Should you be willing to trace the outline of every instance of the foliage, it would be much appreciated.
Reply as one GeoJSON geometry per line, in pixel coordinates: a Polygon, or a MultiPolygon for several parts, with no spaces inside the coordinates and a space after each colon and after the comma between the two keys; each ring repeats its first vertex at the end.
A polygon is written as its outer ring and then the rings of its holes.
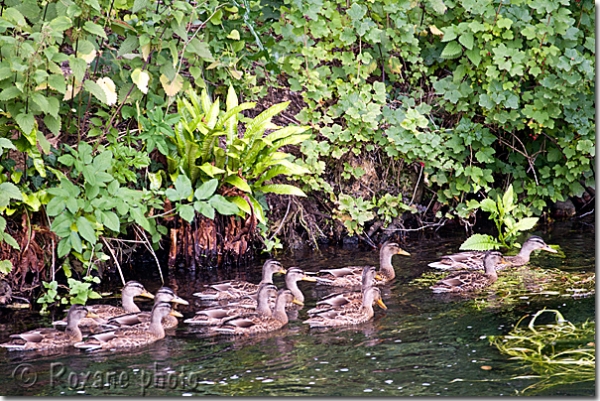
{"type": "Polygon", "coordinates": [[[68,286],[60,285],[57,281],[45,282],[42,283],[46,291],[42,296],[37,299],[37,303],[42,304],[41,314],[45,313],[50,305],[57,303],[62,305],[71,304],[69,305],[78,304],[85,305],[88,299],[100,299],[101,296],[90,288],[93,283],[100,283],[99,277],[85,276],[83,282],[74,279],[70,277],[67,280],[68,286]],[[68,293],[61,295],[58,290],[62,288],[68,290],[68,293]]]}
{"type": "Polygon", "coordinates": [[[494,221],[498,234],[497,239],[489,235],[475,234],[468,238],[460,247],[461,250],[475,250],[482,251],[494,249],[498,249],[502,246],[510,248],[514,243],[520,232],[529,230],[533,228],[539,219],[536,217],[522,217],[523,212],[516,202],[512,184],[511,183],[502,197],[498,194],[495,202],[490,198],[486,198],[480,202],[475,200],[471,200],[467,202],[468,208],[470,210],[480,209],[484,212],[489,213],[490,219],[494,221]]]}
{"type": "Polygon", "coordinates": [[[287,107],[287,102],[276,104],[252,118],[242,118],[240,112],[254,108],[254,103],[238,103],[236,91],[230,86],[225,104],[225,110],[221,110],[219,97],[213,102],[205,90],[199,95],[192,91],[187,92],[187,96],[177,100],[179,119],[171,132],[166,131],[169,151],[164,153],[167,158],[168,172],[176,187],[167,189],[165,195],[172,201],[178,202],[176,207],[181,217],[189,221],[193,220],[195,210],[212,220],[215,211],[223,215],[255,215],[261,223],[266,224],[266,218],[260,197],[267,193],[286,195],[305,196],[302,190],[291,184],[269,183],[274,177],[285,176],[292,179],[310,172],[296,162],[295,158],[281,149],[286,146],[296,145],[310,138],[311,134],[306,133],[307,127],[288,126],[282,128],[272,123],[271,119],[287,107]],[[194,203],[184,205],[183,200],[194,203]],[[242,122],[245,128],[238,127],[242,122]]]}
{"type": "MultiPolygon", "coordinates": [[[[596,379],[595,364],[595,321],[587,321],[576,325],[564,319],[563,315],[558,310],[544,309],[534,313],[526,328],[520,327],[521,319],[507,335],[497,336],[489,336],[490,343],[498,348],[500,352],[527,365],[536,375],[540,381],[524,389],[523,393],[532,389],[538,391],[552,386],[576,383],[584,381],[592,381],[596,379]],[[554,323],[536,325],[536,319],[545,312],[554,314],[554,323]]],[[[523,377],[516,377],[512,379],[519,379],[523,377]]]]}

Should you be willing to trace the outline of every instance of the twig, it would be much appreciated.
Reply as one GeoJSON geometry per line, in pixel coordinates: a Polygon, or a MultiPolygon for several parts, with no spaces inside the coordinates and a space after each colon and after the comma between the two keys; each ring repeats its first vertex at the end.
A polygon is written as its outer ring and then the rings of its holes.
{"type": "Polygon", "coordinates": [[[292,200],[288,199],[288,203],[286,211],[284,217],[283,217],[279,226],[275,232],[273,233],[269,239],[269,240],[273,240],[273,239],[279,232],[283,226],[283,225],[285,222],[290,210],[291,201],[292,200]]]}
{"type": "Polygon", "coordinates": [[[413,204],[414,199],[416,195],[417,190],[421,180],[423,171],[424,169],[424,165],[421,165],[421,166],[417,182],[416,182],[415,186],[409,206],[413,204]]]}
{"type": "Polygon", "coordinates": [[[108,249],[112,256],[118,269],[123,285],[125,285],[125,280],[119,263],[112,249],[104,237],[101,237],[101,238],[105,245],[108,249]]]}
{"type": "Polygon", "coordinates": [[[154,258],[156,262],[161,280],[161,281],[164,286],[164,279],[160,265],[159,261],[154,251],[150,245],[150,243],[146,235],[144,230],[137,225],[134,225],[134,228],[143,236],[145,240],[144,244],[146,248],[150,251],[154,258]]]}

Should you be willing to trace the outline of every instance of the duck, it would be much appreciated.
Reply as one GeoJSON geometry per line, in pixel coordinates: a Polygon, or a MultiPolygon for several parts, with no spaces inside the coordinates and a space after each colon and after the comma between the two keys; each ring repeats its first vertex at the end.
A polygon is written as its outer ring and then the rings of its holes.
{"type": "MultiPolygon", "coordinates": [[[[107,323],[116,327],[133,326],[141,324],[149,326],[151,319],[151,311],[144,311],[136,313],[128,314],[115,317],[109,319],[107,323]]],[[[171,288],[163,286],[155,293],[154,298],[155,304],[161,302],[170,302],[174,304],[189,305],[189,302],[176,295],[171,288]]],[[[162,323],[164,328],[167,330],[176,328],[178,324],[178,319],[174,316],[169,314],[164,317],[162,323]]]]}
{"type": "Polygon", "coordinates": [[[485,272],[473,271],[461,271],[453,273],[438,282],[434,285],[430,287],[434,293],[462,293],[480,290],[493,284],[498,278],[497,269],[503,265],[509,264],[500,252],[494,251],[487,251],[484,255],[483,261],[485,268],[485,272]]]}
{"type": "MultiPolygon", "coordinates": [[[[483,259],[485,252],[479,251],[467,251],[449,255],[443,256],[440,261],[429,263],[428,266],[439,269],[446,270],[480,270],[484,268],[483,259]]],[[[530,236],[523,244],[518,254],[513,256],[504,256],[507,264],[499,267],[503,268],[510,267],[517,267],[525,265],[529,263],[531,253],[535,250],[543,250],[552,253],[557,253],[557,251],[546,244],[542,238],[538,236],[530,236]]]]}
{"type": "Polygon", "coordinates": [[[373,306],[375,303],[384,310],[387,310],[387,307],[383,301],[381,295],[381,290],[377,287],[371,287],[362,293],[362,302],[359,308],[355,309],[354,308],[340,309],[339,310],[333,309],[314,315],[302,323],[307,324],[312,328],[336,327],[356,325],[364,323],[373,318],[374,314],[373,306]]]}
{"type": "Polygon", "coordinates": [[[165,337],[165,330],[162,323],[164,317],[170,315],[176,317],[183,317],[183,315],[177,311],[172,309],[171,303],[167,302],[158,302],[153,307],[151,314],[151,321],[148,326],[140,325],[129,327],[124,327],[113,330],[91,335],[86,340],[77,342],[73,345],[77,348],[89,351],[104,350],[122,350],[138,348],[155,342],[165,337]]]}
{"type": "Polygon", "coordinates": [[[363,270],[362,279],[362,291],[347,292],[340,294],[334,294],[318,301],[315,307],[307,311],[308,315],[311,316],[334,309],[339,310],[359,309],[362,305],[362,301],[364,292],[373,286],[376,280],[380,280],[381,279],[374,266],[365,266],[363,270]]]}
{"type": "Polygon", "coordinates": [[[285,309],[287,303],[292,302],[297,302],[294,297],[291,291],[287,289],[282,289],[278,291],[275,307],[270,314],[262,315],[253,315],[241,318],[232,319],[228,321],[223,325],[212,328],[212,332],[216,334],[240,336],[249,336],[258,334],[271,332],[280,329],[286,325],[289,319],[285,309]]]}
{"type": "MultiPolygon", "coordinates": [[[[365,266],[349,266],[344,268],[332,269],[323,269],[318,272],[317,285],[322,285],[338,287],[356,287],[361,285],[362,275],[365,266]]],[[[378,285],[390,283],[395,277],[395,271],[392,262],[392,258],[395,254],[409,256],[411,255],[402,249],[396,242],[387,242],[382,245],[380,252],[380,267],[378,273],[381,278],[375,285],[378,285]]]]}
{"type": "Polygon", "coordinates": [[[64,331],[53,328],[40,328],[28,331],[23,333],[10,335],[10,341],[0,344],[0,346],[10,351],[52,351],[68,347],[82,340],[83,336],[82,332],[78,325],[81,320],[85,318],[96,318],[95,314],[86,307],[78,304],[74,304],[69,308],[66,319],[67,323],[66,327],[64,331]]]}
{"type": "Polygon", "coordinates": [[[260,285],[256,302],[253,298],[249,298],[256,303],[254,305],[246,303],[236,303],[224,306],[209,308],[199,311],[191,318],[184,320],[184,323],[192,325],[215,326],[224,324],[231,319],[253,315],[264,316],[268,316],[272,315],[270,301],[271,297],[276,298],[277,294],[277,287],[272,284],[265,283],[260,285]]]}
{"type": "Polygon", "coordinates": [[[193,295],[205,301],[217,301],[238,299],[250,295],[257,294],[260,284],[273,284],[273,274],[278,273],[285,274],[286,270],[282,267],[281,263],[273,259],[269,259],[264,264],[262,270],[262,279],[259,284],[255,284],[240,280],[235,280],[209,285],[207,289],[201,292],[194,293],[193,295]]]}
{"type": "MultiPolygon", "coordinates": [[[[107,325],[109,319],[119,316],[132,313],[137,313],[141,312],[140,308],[134,303],[134,296],[140,296],[153,299],[153,295],[147,291],[141,283],[131,280],[126,283],[123,288],[121,297],[122,307],[106,304],[102,304],[88,305],[88,309],[96,315],[95,319],[85,318],[79,322],[79,326],[85,334],[100,332],[105,330],[114,328],[114,326],[107,325]]],[[[53,326],[58,327],[64,326],[68,323],[63,319],[52,323],[53,326]]]]}

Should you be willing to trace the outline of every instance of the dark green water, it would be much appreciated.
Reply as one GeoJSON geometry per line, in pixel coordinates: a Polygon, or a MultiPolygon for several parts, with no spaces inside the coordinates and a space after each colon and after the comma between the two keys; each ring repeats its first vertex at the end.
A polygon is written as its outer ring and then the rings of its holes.
{"type": "MultiPolygon", "coordinates": [[[[514,395],[537,381],[533,379],[514,380],[510,378],[533,373],[517,362],[510,360],[489,343],[486,336],[504,334],[522,317],[546,307],[559,309],[566,319],[576,323],[595,318],[595,297],[579,298],[545,295],[509,302],[491,294],[486,301],[434,296],[428,288],[411,284],[412,280],[431,270],[426,264],[440,256],[457,250],[462,237],[441,240],[423,240],[401,244],[412,257],[395,256],[396,282],[383,290],[387,311],[377,310],[373,322],[353,328],[329,330],[310,330],[301,321],[307,317],[305,311],[313,306],[318,296],[311,283],[300,283],[307,297],[306,306],[286,328],[264,337],[234,341],[223,338],[201,338],[181,324],[175,335],[134,353],[86,354],[77,350],[51,357],[33,356],[0,350],[0,395],[150,395],[339,396],[501,396],[514,395]],[[492,370],[482,370],[483,365],[490,366],[492,370]]],[[[594,230],[576,230],[564,227],[542,235],[548,243],[560,245],[567,258],[558,258],[546,253],[534,255],[530,266],[593,273],[595,260],[594,230]]],[[[347,265],[378,264],[378,255],[376,251],[327,248],[320,251],[278,257],[285,267],[296,266],[308,271],[347,265]]],[[[3,311],[1,317],[10,322],[1,326],[0,341],[4,341],[10,333],[49,324],[50,318],[40,318],[27,311],[3,311]]],[[[203,285],[201,276],[180,273],[171,275],[167,284],[192,303],[190,307],[178,309],[188,317],[198,308],[191,294],[203,285]]],[[[530,395],[595,396],[595,382],[585,382],[574,385],[556,386],[530,395]]],[[[161,285],[157,278],[128,277],[140,281],[152,292],[161,285]]],[[[259,282],[261,261],[257,261],[252,271],[238,275],[259,282]]],[[[278,276],[275,283],[283,286],[283,280],[278,276]]]]}

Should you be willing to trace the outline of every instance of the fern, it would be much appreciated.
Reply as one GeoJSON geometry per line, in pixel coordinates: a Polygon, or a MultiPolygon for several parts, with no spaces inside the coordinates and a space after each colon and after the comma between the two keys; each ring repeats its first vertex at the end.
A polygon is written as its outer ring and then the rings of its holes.
{"type": "Polygon", "coordinates": [[[495,238],[489,235],[481,234],[474,234],[465,241],[460,245],[460,250],[469,250],[482,251],[495,250],[500,249],[501,245],[495,238]]]}

